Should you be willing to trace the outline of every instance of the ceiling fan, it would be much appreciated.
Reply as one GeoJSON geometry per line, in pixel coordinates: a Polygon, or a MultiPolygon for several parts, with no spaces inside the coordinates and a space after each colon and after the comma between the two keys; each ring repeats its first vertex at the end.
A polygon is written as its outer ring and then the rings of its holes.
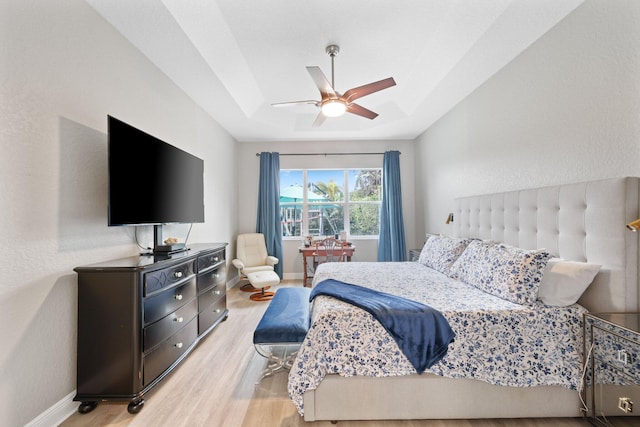
{"type": "Polygon", "coordinates": [[[319,67],[315,66],[307,66],[306,68],[319,90],[321,95],[321,101],[310,100],[276,103],[270,105],[277,107],[312,104],[321,108],[321,112],[314,121],[313,126],[320,126],[327,117],[338,117],[346,112],[358,115],[370,119],[375,119],[378,114],[359,105],[353,102],[357,99],[379,91],[396,85],[395,81],[392,77],[347,90],[343,95],[335,90],[334,73],[334,59],[340,50],[338,45],[330,45],[325,48],[327,53],[331,58],[331,82],[329,82],[319,67]]]}

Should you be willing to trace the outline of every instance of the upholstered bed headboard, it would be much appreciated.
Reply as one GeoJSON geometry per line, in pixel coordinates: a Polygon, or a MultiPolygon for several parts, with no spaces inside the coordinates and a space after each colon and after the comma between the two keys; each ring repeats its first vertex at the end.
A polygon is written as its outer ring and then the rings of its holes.
{"type": "Polygon", "coordinates": [[[493,240],[528,249],[545,248],[555,256],[567,259],[600,264],[602,268],[592,284],[578,302],[593,312],[623,312],[638,311],[640,306],[638,288],[638,234],[628,230],[625,225],[640,217],[639,198],[639,178],[635,177],[619,178],[460,198],[455,200],[454,235],[493,240]]]}

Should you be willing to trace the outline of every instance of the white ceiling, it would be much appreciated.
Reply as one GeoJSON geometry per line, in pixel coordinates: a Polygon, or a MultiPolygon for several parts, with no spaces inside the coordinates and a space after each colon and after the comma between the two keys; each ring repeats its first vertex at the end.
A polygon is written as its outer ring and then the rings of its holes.
{"type": "Polygon", "coordinates": [[[374,139],[413,139],[576,8],[582,0],[225,0],[85,0],[239,141],[256,141],[374,139]],[[328,44],[338,44],[341,51],[335,59],[335,89],[339,92],[388,77],[395,78],[396,86],[359,99],[359,104],[380,114],[374,121],[350,114],[326,120],[319,128],[311,126],[320,109],[314,105],[274,108],[271,103],[321,98],[305,66],[319,66],[331,80],[331,60],[324,50],[328,44]]]}

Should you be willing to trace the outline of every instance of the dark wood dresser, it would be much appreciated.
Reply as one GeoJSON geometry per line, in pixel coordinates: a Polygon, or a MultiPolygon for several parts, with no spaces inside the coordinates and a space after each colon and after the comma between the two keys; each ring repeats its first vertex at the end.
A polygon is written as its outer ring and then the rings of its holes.
{"type": "Polygon", "coordinates": [[[144,404],[143,396],[175,368],[215,326],[228,317],[226,305],[226,243],[190,245],[188,251],[162,256],[136,256],[75,268],[78,275],[77,393],[74,400],[81,401],[78,411],[85,414],[93,409],[100,400],[129,401],[128,409],[129,413],[137,413],[144,404]]]}

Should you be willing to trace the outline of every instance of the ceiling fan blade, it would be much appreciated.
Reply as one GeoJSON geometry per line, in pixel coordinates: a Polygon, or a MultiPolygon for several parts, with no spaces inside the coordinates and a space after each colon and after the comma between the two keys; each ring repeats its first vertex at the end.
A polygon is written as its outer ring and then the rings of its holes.
{"type": "Polygon", "coordinates": [[[306,66],[307,70],[318,88],[322,96],[322,100],[329,98],[336,98],[337,95],[330,83],[327,79],[324,74],[319,67],[315,66],[306,66]]]}
{"type": "Polygon", "coordinates": [[[357,99],[370,94],[396,85],[395,80],[392,77],[375,82],[358,87],[350,89],[345,92],[342,97],[347,103],[349,103],[357,99]]]}
{"type": "Polygon", "coordinates": [[[354,103],[352,103],[347,106],[346,112],[347,112],[361,116],[370,119],[375,119],[378,115],[378,114],[359,105],[354,103]]]}
{"type": "Polygon", "coordinates": [[[318,127],[325,121],[326,117],[322,112],[320,112],[314,121],[312,125],[312,127],[318,127]]]}
{"type": "Polygon", "coordinates": [[[282,102],[280,103],[272,103],[271,106],[276,107],[286,107],[300,105],[309,105],[307,104],[316,105],[316,107],[319,103],[319,101],[311,100],[305,100],[303,101],[282,102]]]}

